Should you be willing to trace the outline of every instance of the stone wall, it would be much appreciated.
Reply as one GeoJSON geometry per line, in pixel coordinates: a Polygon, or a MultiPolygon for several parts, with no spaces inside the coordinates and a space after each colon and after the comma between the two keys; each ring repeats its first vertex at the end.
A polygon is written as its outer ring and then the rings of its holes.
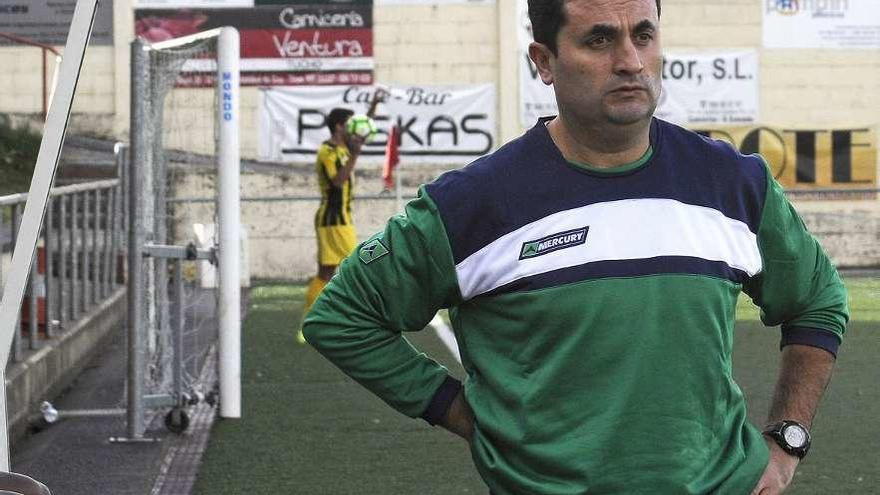
{"type": "MultiPolygon", "coordinates": [[[[318,189],[313,173],[300,168],[278,169],[270,171],[245,171],[241,177],[242,197],[242,224],[247,228],[250,276],[255,278],[305,280],[315,272],[316,249],[313,223],[314,213],[318,205],[318,189]]],[[[880,200],[836,201],[794,200],[795,205],[810,229],[822,243],[833,260],[841,267],[880,267],[880,200]]],[[[353,210],[359,238],[363,240],[383,228],[386,220],[399,211],[393,195],[375,198],[381,189],[381,170],[374,168],[357,170],[356,197],[353,210]]],[[[207,169],[180,168],[175,183],[175,196],[186,198],[212,198],[214,194],[214,174],[207,169]]],[[[212,221],[214,207],[209,203],[178,204],[175,215],[177,242],[188,242],[192,237],[192,224],[197,222],[208,223],[212,221]]],[[[445,170],[441,167],[403,170],[405,195],[414,196],[419,184],[430,181],[445,170]]]]}

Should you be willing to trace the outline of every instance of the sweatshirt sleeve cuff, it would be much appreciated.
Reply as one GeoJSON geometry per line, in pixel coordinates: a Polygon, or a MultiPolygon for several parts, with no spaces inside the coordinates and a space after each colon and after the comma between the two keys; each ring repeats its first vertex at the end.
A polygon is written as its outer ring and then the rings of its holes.
{"type": "Polygon", "coordinates": [[[836,357],[840,342],[839,337],[835,334],[828,331],[804,327],[792,327],[788,328],[783,328],[780,345],[780,349],[788,345],[794,344],[805,345],[824,349],[836,357]]]}
{"type": "Polygon", "coordinates": [[[421,417],[431,425],[436,425],[442,421],[456,396],[457,396],[462,386],[461,382],[451,376],[447,376],[443,383],[438,388],[434,394],[427,408],[421,417]]]}

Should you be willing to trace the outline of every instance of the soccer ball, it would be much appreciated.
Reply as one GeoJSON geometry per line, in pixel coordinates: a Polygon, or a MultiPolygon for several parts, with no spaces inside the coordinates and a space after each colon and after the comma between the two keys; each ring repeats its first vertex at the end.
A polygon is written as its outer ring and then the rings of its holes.
{"type": "Polygon", "coordinates": [[[377,126],[374,120],[366,115],[356,114],[349,118],[346,123],[346,130],[351,135],[356,135],[362,137],[367,142],[371,140],[376,134],[378,130],[377,126]]]}

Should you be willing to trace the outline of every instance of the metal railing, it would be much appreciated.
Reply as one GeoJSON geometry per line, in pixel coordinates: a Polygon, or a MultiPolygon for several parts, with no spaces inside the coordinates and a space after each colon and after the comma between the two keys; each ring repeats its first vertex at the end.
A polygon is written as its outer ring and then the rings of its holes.
{"type": "MultiPolygon", "coordinates": [[[[104,180],[52,188],[37,253],[31,267],[27,293],[19,315],[18,330],[14,337],[10,362],[20,362],[24,357],[25,346],[31,350],[39,349],[46,340],[56,337],[58,332],[72,327],[73,323],[109,297],[123,282],[124,251],[122,182],[120,178],[104,180]]],[[[0,197],[0,282],[4,277],[4,267],[11,259],[11,252],[21,225],[21,220],[28,194],[21,193],[0,197]]],[[[120,147],[116,155],[120,171],[125,158],[125,149],[120,147]]]]}

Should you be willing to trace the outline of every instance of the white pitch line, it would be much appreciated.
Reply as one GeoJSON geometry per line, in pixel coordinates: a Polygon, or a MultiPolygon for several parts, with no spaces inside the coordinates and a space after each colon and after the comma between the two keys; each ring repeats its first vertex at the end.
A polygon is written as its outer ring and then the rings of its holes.
{"type": "Polygon", "coordinates": [[[456,360],[461,364],[461,359],[456,339],[452,331],[438,313],[434,317],[429,324],[434,328],[438,336],[456,360]]]}

